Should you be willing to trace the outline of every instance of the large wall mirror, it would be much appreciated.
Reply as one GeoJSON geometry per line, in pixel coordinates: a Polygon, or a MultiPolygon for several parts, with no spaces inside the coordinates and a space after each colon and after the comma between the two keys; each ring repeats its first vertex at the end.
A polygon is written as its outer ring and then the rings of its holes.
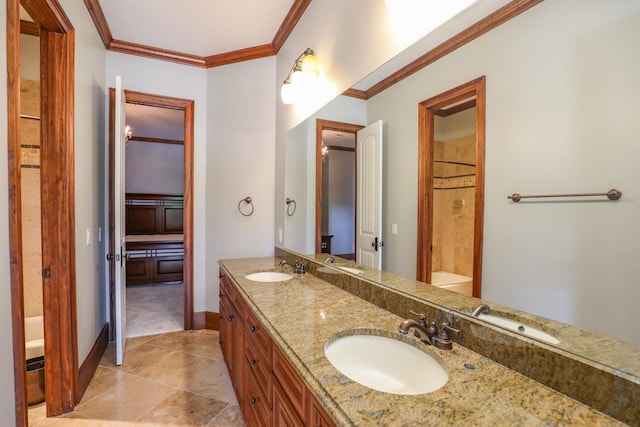
{"type": "MultiPolygon", "coordinates": [[[[318,119],[362,125],[383,121],[383,233],[382,270],[415,280],[418,269],[419,103],[486,75],[484,211],[481,262],[482,300],[494,305],[511,308],[565,325],[564,336],[588,336],[593,330],[594,342],[577,344],[565,340],[553,345],[584,357],[640,377],[639,287],[640,224],[640,177],[636,163],[640,156],[640,128],[635,124],[640,87],[636,84],[640,55],[633,42],[640,39],[640,7],[627,1],[611,7],[603,2],[571,3],[552,1],[542,3],[366,100],[340,96],[285,135],[285,198],[296,199],[296,214],[285,217],[284,247],[301,254],[316,254],[316,128],[318,119]],[[591,198],[510,201],[507,197],[514,193],[544,194],[604,192],[615,187],[625,194],[619,201],[591,198]]],[[[453,169],[441,170],[445,179],[474,173],[475,162],[454,159],[453,169]]],[[[458,195],[445,202],[450,213],[473,204],[469,195],[458,195]]],[[[468,314],[478,299],[462,296],[448,307],[468,314]]],[[[370,275],[384,283],[385,274],[370,275]]]]}

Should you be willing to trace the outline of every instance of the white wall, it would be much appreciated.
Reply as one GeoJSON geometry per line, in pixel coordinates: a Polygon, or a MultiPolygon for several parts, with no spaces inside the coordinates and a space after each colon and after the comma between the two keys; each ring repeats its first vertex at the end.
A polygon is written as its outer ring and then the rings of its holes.
{"type": "MultiPolygon", "coordinates": [[[[10,277],[9,248],[9,225],[8,211],[6,202],[9,196],[8,189],[7,132],[7,84],[0,84],[0,134],[4,136],[0,138],[0,198],[3,202],[0,211],[0,282],[4,284],[0,288],[0,341],[7,344],[0,346],[0,394],[0,425],[15,425],[15,410],[13,360],[13,346],[9,344],[13,339],[10,277]]],[[[6,82],[7,76],[6,33],[6,7],[1,7],[0,12],[0,32],[2,39],[0,43],[0,81],[6,82]]]]}
{"type": "Polygon", "coordinates": [[[184,146],[180,144],[156,143],[133,141],[127,143],[126,151],[125,180],[125,192],[130,193],[140,193],[181,195],[184,191],[184,146]]]}
{"type": "Polygon", "coordinates": [[[640,96],[637,79],[640,68],[640,3],[634,0],[547,0],[368,101],[368,121],[385,120],[384,240],[404,251],[386,251],[385,269],[411,277],[415,276],[417,168],[417,103],[483,74],[487,77],[485,218],[483,268],[483,298],[513,307],[640,343],[638,330],[640,289],[637,285],[640,269],[636,258],[640,252],[640,200],[640,175],[637,163],[640,156],[640,129],[637,125],[637,100],[640,96]],[[614,187],[623,191],[623,198],[616,203],[599,201],[514,204],[506,199],[511,193],[546,194],[573,192],[602,192],[614,187]],[[399,224],[399,235],[390,236],[390,223],[399,224]]]}
{"type": "Polygon", "coordinates": [[[208,281],[206,267],[208,260],[206,254],[206,237],[208,221],[206,212],[207,170],[207,99],[206,94],[207,74],[205,69],[111,52],[107,52],[106,77],[108,87],[115,87],[115,75],[122,75],[124,89],[158,95],[181,98],[195,101],[194,112],[194,215],[194,311],[205,311],[205,285],[208,281]]]}
{"type": "Polygon", "coordinates": [[[206,306],[209,311],[218,311],[218,259],[264,256],[273,255],[274,194],[275,134],[275,57],[261,59],[213,68],[207,70],[207,106],[206,201],[207,229],[206,233],[207,263],[206,306]],[[254,211],[250,217],[242,216],[238,210],[238,202],[248,196],[253,199],[254,211]]]}
{"type": "Polygon", "coordinates": [[[99,227],[105,230],[104,178],[103,174],[105,118],[104,100],[106,95],[104,72],[105,66],[105,50],[85,5],[71,0],[62,0],[61,4],[75,29],[75,118],[75,189],[76,229],[76,282],[78,345],[79,363],[84,361],[104,325],[107,321],[107,297],[104,272],[105,267],[103,242],[98,242],[97,236],[99,227]],[[86,232],[89,228],[91,235],[90,245],[86,245],[86,232]]]}

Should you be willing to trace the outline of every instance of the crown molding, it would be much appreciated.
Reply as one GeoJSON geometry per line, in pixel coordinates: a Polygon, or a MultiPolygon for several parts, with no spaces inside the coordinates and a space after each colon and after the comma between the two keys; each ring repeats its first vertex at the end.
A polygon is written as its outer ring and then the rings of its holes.
{"type": "Polygon", "coordinates": [[[367,98],[367,93],[366,91],[352,88],[349,88],[342,93],[342,95],[351,97],[365,100],[369,98],[367,98]]]}
{"type": "Polygon", "coordinates": [[[209,68],[276,55],[279,50],[286,40],[311,1],[312,0],[295,0],[287,15],[280,26],[271,44],[266,44],[208,56],[201,56],[180,52],[114,39],[112,35],[102,9],[98,0],[84,0],[86,6],[105,48],[110,51],[139,56],[204,68],[209,68]]]}
{"type": "Polygon", "coordinates": [[[233,51],[215,55],[208,56],[203,59],[206,68],[209,68],[255,59],[272,56],[276,54],[271,44],[266,44],[258,46],[233,51]]]}
{"type": "Polygon", "coordinates": [[[100,37],[106,49],[108,49],[112,42],[113,38],[108,25],[102,9],[98,1],[99,0],[83,0],[86,6],[97,30],[100,37]]]}
{"type": "Polygon", "coordinates": [[[107,48],[107,50],[121,53],[173,62],[202,68],[205,67],[205,59],[200,56],[153,47],[114,39],[107,48]]]}
{"type": "Polygon", "coordinates": [[[275,54],[277,54],[287,39],[308,6],[312,0],[295,0],[287,15],[277,31],[272,41],[271,45],[275,54]]]}

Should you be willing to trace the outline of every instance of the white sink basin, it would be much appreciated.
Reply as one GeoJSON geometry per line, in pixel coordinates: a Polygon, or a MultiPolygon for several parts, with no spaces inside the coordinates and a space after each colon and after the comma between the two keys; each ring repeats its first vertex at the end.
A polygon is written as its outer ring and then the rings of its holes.
{"type": "Polygon", "coordinates": [[[266,271],[264,272],[258,272],[247,275],[244,277],[250,280],[260,282],[279,282],[288,280],[294,277],[286,273],[271,271],[266,271]]]}
{"type": "Polygon", "coordinates": [[[350,335],[328,342],[325,346],[325,355],[337,370],[354,381],[372,389],[388,393],[408,395],[414,395],[432,392],[443,386],[448,381],[448,373],[440,363],[427,354],[411,345],[395,339],[372,335],[350,335]]]}
{"type": "Polygon", "coordinates": [[[478,318],[487,322],[538,340],[552,344],[558,344],[560,341],[555,337],[541,330],[514,320],[505,318],[494,314],[480,314],[478,318]]]}
{"type": "Polygon", "coordinates": [[[337,268],[350,273],[355,274],[359,274],[363,272],[362,270],[355,268],[343,266],[337,266],[337,268]]]}

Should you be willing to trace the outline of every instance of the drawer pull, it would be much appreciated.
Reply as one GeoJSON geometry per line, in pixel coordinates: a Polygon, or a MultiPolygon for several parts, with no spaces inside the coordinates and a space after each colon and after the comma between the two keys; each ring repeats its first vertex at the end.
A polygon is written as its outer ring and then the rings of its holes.
{"type": "Polygon", "coordinates": [[[259,398],[257,397],[252,397],[250,400],[251,403],[254,404],[258,402],[259,400],[259,398]]]}
{"type": "Polygon", "coordinates": [[[251,365],[255,365],[260,361],[257,359],[252,359],[250,362],[251,365]]]}
{"type": "Polygon", "coordinates": [[[229,315],[227,317],[228,322],[229,321],[233,321],[233,316],[229,315]]]}
{"type": "Polygon", "coordinates": [[[256,326],[251,326],[250,328],[251,332],[256,332],[258,329],[258,327],[256,326]]]}

